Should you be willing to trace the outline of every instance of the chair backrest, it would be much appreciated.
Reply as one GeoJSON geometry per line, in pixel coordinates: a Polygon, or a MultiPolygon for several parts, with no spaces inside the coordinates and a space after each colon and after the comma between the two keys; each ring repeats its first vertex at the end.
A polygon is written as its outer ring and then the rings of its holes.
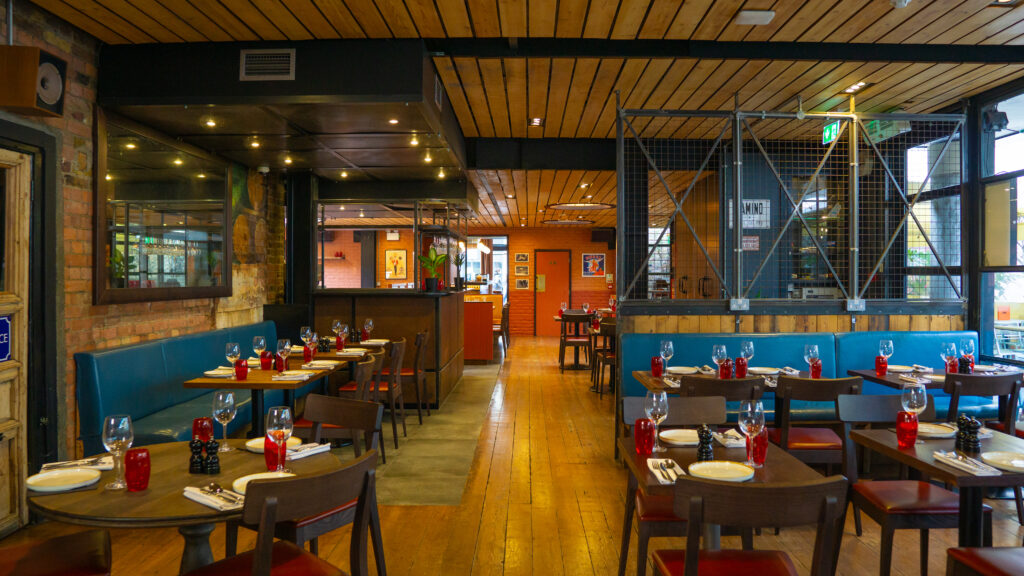
{"type": "Polygon", "coordinates": [[[376,504],[375,481],[377,451],[370,451],[362,457],[337,470],[316,475],[274,480],[257,480],[248,484],[242,515],[244,524],[259,525],[252,572],[253,576],[269,576],[276,523],[315,516],[357,499],[350,546],[350,573],[354,576],[368,575],[367,550],[370,512],[376,504]]]}
{"type": "Polygon", "coordinates": [[[391,342],[391,346],[389,364],[389,379],[391,384],[395,385],[401,382],[401,370],[404,360],[404,356],[407,345],[405,337],[391,342]]]}
{"type": "Polygon", "coordinates": [[[373,377],[376,360],[372,354],[366,356],[365,359],[356,364],[352,378],[356,384],[356,398],[362,400],[367,400],[369,391],[369,384],[373,377]]]}
{"type": "Polygon", "coordinates": [[[989,397],[998,396],[1004,401],[999,404],[1005,408],[999,417],[1006,433],[1011,435],[1015,434],[1017,400],[1021,390],[1023,373],[1013,373],[1002,375],[958,374],[947,374],[943,390],[951,396],[946,420],[955,421],[958,415],[959,401],[962,396],[978,396],[989,397]]]}
{"type": "MultiPolygon", "coordinates": [[[[313,423],[313,442],[319,442],[321,438],[322,425],[326,424],[340,427],[354,431],[363,431],[365,450],[377,450],[383,414],[383,404],[379,403],[326,396],[312,393],[307,395],[303,417],[313,423]]],[[[358,441],[352,441],[357,457],[361,452],[358,441]]]]}
{"type": "Polygon", "coordinates": [[[767,526],[796,526],[814,524],[818,526],[810,572],[812,576],[833,575],[841,531],[841,524],[845,516],[848,482],[843,476],[833,476],[807,482],[791,483],[734,483],[703,480],[688,476],[680,476],[674,487],[675,515],[688,520],[688,531],[685,576],[697,576],[703,523],[752,528],[767,526]]]}
{"type": "Polygon", "coordinates": [[[415,349],[414,368],[418,377],[422,374],[425,365],[426,355],[425,345],[428,337],[428,332],[419,332],[416,336],[415,341],[416,351],[415,349]]]}
{"type": "MultiPolygon", "coordinates": [[[[669,413],[660,426],[694,426],[703,424],[716,425],[726,423],[726,409],[725,398],[720,396],[696,397],[683,398],[675,396],[668,396],[669,413]]],[[[645,397],[623,397],[623,422],[628,426],[632,426],[637,419],[646,418],[644,406],[645,397]]]]}
{"type": "Polygon", "coordinates": [[[740,379],[724,380],[702,376],[684,375],[679,377],[681,382],[679,392],[681,396],[689,397],[700,396],[722,396],[728,401],[756,400],[761,398],[763,393],[764,381],[762,377],[750,376],[740,379]]]}
{"type": "Polygon", "coordinates": [[[608,322],[602,319],[599,329],[600,336],[605,337],[614,337],[616,334],[616,324],[614,321],[608,322]]]}
{"type": "Polygon", "coordinates": [[[377,390],[380,382],[382,371],[386,356],[386,352],[382,349],[377,352],[371,352],[369,355],[373,362],[372,373],[372,390],[377,390]]]}
{"type": "Polygon", "coordinates": [[[859,395],[863,385],[861,377],[852,377],[829,379],[813,379],[779,375],[775,392],[776,397],[775,410],[775,421],[780,431],[780,446],[788,446],[789,431],[791,427],[791,400],[827,402],[835,402],[840,395],[859,395]]]}
{"type": "MultiPolygon", "coordinates": [[[[903,411],[901,395],[839,395],[836,401],[838,418],[843,424],[843,474],[854,484],[858,478],[856,459],[856,450],[849,433],[854,425],[877,424],[891,424],[895,422],[899,411],[903,411]]],[[[919,421],[935,421],[936,412],[934,396],[928,395],[927,407],[919,416],[919,421]]]]}
{"type": "Polygon", "coordinates": [[[510,303],[505,303],[502,308],[502,314],[501,323],[502,331],[505,332],[509,327],[510,303]]]}

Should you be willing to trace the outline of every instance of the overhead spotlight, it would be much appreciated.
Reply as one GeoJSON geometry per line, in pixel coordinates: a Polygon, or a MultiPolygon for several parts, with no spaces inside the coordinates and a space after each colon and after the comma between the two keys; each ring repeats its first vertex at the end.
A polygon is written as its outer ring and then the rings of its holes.
{"type": "Polygon", "coordinates": [[[408,143],[412,146],[417,146],[419,145],[419,141],[415,135],[413,135],[408,143]]]}
{"type": "Polygon", "coordinates": [[[735,23],[739,25],[768,25],[773,19],[776,13],[772,10],[740,10],[735,19],[735,23]]]}
{"type": "Polygon", "coordinates": [[[341,205],[338,207],[339,211],[343,211],[345,210],[345,206],[343,205],[341,205]]]}
{"type": "Polygon", "coordinates": [[[524,223],[520,225],[522,226],[520,227],[524,227],[527,225],[524,223]]]}
{"type": "Polygon", "coordinates": [[[365,214],[363,210],[360,210],[359,217],[361,218],[365,217],[365,214]]]}
{"type": "Polygon", "coordinates": [[[105,176],[105,180],[108,181],[112,180],[112,176],[110,174],[106,174],[105,176]]]}
{"type": "Polygon", "coordinates": [[[544,211],[544,209],[543,208],[539,208],[538,211],[538,213],[543,213],[544,211]]]}
{"type": "Polygon", "coordinates": [[[176,158],[173,160],[173,164],[177,166],[181,166],[183,164],[183,160],[180,158],[176,158]]]}
{"type": "Polygon", "coordinates": [[[284,163],[287,165],[291,165],[293,162],[292,158],[289,156],[284,158],[284,163]]]}
{"type": "Polygon", "coordinates": [[[423,159],[424,162],[427,163],[431,163],[433,159],[429,152],[427,152],[423,159]]]}
{"type": "Polygon", "coordinates": [[[511,193],[507,193],[509,194],[506,194],[506,198],[509,199],[513,199],[515,198],[515,194],[511,193]]]}
{"type": "Polygon", "coordinates": [[[256,149],[254,148],[259,148],[261,144],[260,144],[259,140],[255,139],[254,139],[250,141],[250,147],[256,149]]]}
{"type": "Polygon", "coordinates": [[[443,170],[443,167],[439,169],[437,176],[440,179],[444,179],[446,176],[444,169],[443,170]]]}
{"type": "Polygon", "coordinates": [[[137,148],[136,144],[132,142],[129,142],[124,145],[124,147],[129,150],[133,150],[137,148]]]}
{"type": "Polygon", "coordinates": [[[348,176],[348,172],[343,170],[340,174],[341,178],[347,178],[348,176]]]}
{"type": "Polygon", "coordinates": [[[869,85],[866,82],[862,81],[852,85],[843,91],[846,93],[851,94],[859,91],[869,85]]]}
{"type": "Polygon", "coordinates": [[[587,195],[584,197],[588,199],[593,198],[593,195],[587,195]]]}
{"type": "Polygon", "coordinates": [[[486,245],[481,242],[483,241],[478,241],[476,248],[479,251],[485,254],[490,254],[491,252],[491,248],[486,245]]]}
{"type": "Polygon", "coordinates": [[[544,125],[544,119],[539,117],[535,117],[530,120],[530,126],[539,127],[545,126],[544,125]]]}
{"type": "Polygon", "coordinates": [[[910,2],[910,0],[890,0],[890,3],[894,8],[899,9],[905,8],[910,2]]]}
{"type": "Polygon", "coordinates": [[[211,118],[209,118],[204,122],[205,126],[209,128],[213,128],[217,126],[217,124],[215,120],[211,118]]]}
{"type": "Polygon", "coordinates": [[[201,179],[205,179],[206,177],[205,173],[200,173],[196,176],[201,179]]]}
{"type": "Polygon", "coordinates": [[[399,122],[400,121],[396,118],[392,118],[388,120],[389,124],[393,125],[397,125],[399,122]]]}

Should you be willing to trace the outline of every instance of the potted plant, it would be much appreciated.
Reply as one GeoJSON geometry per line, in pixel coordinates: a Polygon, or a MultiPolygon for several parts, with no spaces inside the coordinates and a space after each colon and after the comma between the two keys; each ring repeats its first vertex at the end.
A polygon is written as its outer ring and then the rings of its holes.
{"type": "Polygon", "coordinates": [[[128,254],[127,259],[121,251],[115,249],[110,256],[109,261],[111,280],[111,287],[116,288],[122,288],[126,286],[126,280],[125,276],[126,272],[135,272],[135,257],[128,254]]]}
{"type": "Polygon", "coordinates": [[[464,289],[464,279],[461,272],[461,267],[465,260],[465,252],[460,250],[455,255],[452,260],[457,269],[455,280],[455,291],[461,291],[464,289]]]}
{"type": "Polygon", "coordinates": [[[427,292],[438,292],[438,271],[447,259],[448,254],[438,253],[435,247],[432,244],[427,255],[419,255],[418,258],[424,270],[427,272],[428,276],[425,280],[426,288],[427,292]]]}

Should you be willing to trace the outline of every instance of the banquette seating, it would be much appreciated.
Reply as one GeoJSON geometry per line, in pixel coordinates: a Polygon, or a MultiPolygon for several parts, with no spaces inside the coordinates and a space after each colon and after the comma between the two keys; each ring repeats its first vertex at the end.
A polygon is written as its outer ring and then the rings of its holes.
{"type": "MultiPolygon", "coordinates": [[[[79,411],[80,433],[84,455],[98,454],[104,451],[101,439],[103,416],[113,414],[129,414],[133,421],[135,446],[190,439],[193,418],[211,415],[214,390],[185,388],[183,382],[203,375],[204,371],[227,364],[223,351],[227,342],[239,342],[243,357],[253,357],[252,342],[255,335],[265,336],[269,350],[276,346],[277,332],[274,322],[265,322],[156,340],[117,348],[76,353],[76,392],[79,411]]],[[[243,389],[236,394],[237,414],[228,427],[229,434],[247,426],[251,420],[251,394],[243,389]]],[[[264,399],[264,406],[281,405],[284,394],[280,391],[266,391],[264,399]]],[[[296,392],[296,399],[317,388],[320,382],[312,382],[296,392]]],[[[216,425],[218,437],[222,428],[216,425]]]]}

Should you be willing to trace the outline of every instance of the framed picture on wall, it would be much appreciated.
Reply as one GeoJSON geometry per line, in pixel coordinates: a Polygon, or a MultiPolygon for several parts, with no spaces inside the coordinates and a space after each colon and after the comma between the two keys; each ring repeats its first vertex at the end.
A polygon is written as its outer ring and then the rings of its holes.
{"type": "Polygon", "coordinates": [[[529,263],[530,259],[529,258],[529,253],[515,253],[514,258],[515,263],[529,263]]]}
{"type": "Polygon", "coordinates": [[[527,291],[530,287],[529,280],[530,279],[527,278],[523,279],[515,279],[515,286],[517,290],[526,289],[527,291]]]}
{"type": "Polygon", "coordinates": [[[407,278],[407,251],[404,249],[389,249],[385,251],[385,278],[391,280],[403,280],[407,278]]]}
{"type": "Polygon", "coordinates": [[[529,265],[515,265],[515,276],[529,276],[530,274],[529,265]]]}
{"type": "Polygon", "coordinates": [[[582,256],[582,277],[604,277],[606,272],[605,265],[605,253],[584,253],[582,256]]]}

